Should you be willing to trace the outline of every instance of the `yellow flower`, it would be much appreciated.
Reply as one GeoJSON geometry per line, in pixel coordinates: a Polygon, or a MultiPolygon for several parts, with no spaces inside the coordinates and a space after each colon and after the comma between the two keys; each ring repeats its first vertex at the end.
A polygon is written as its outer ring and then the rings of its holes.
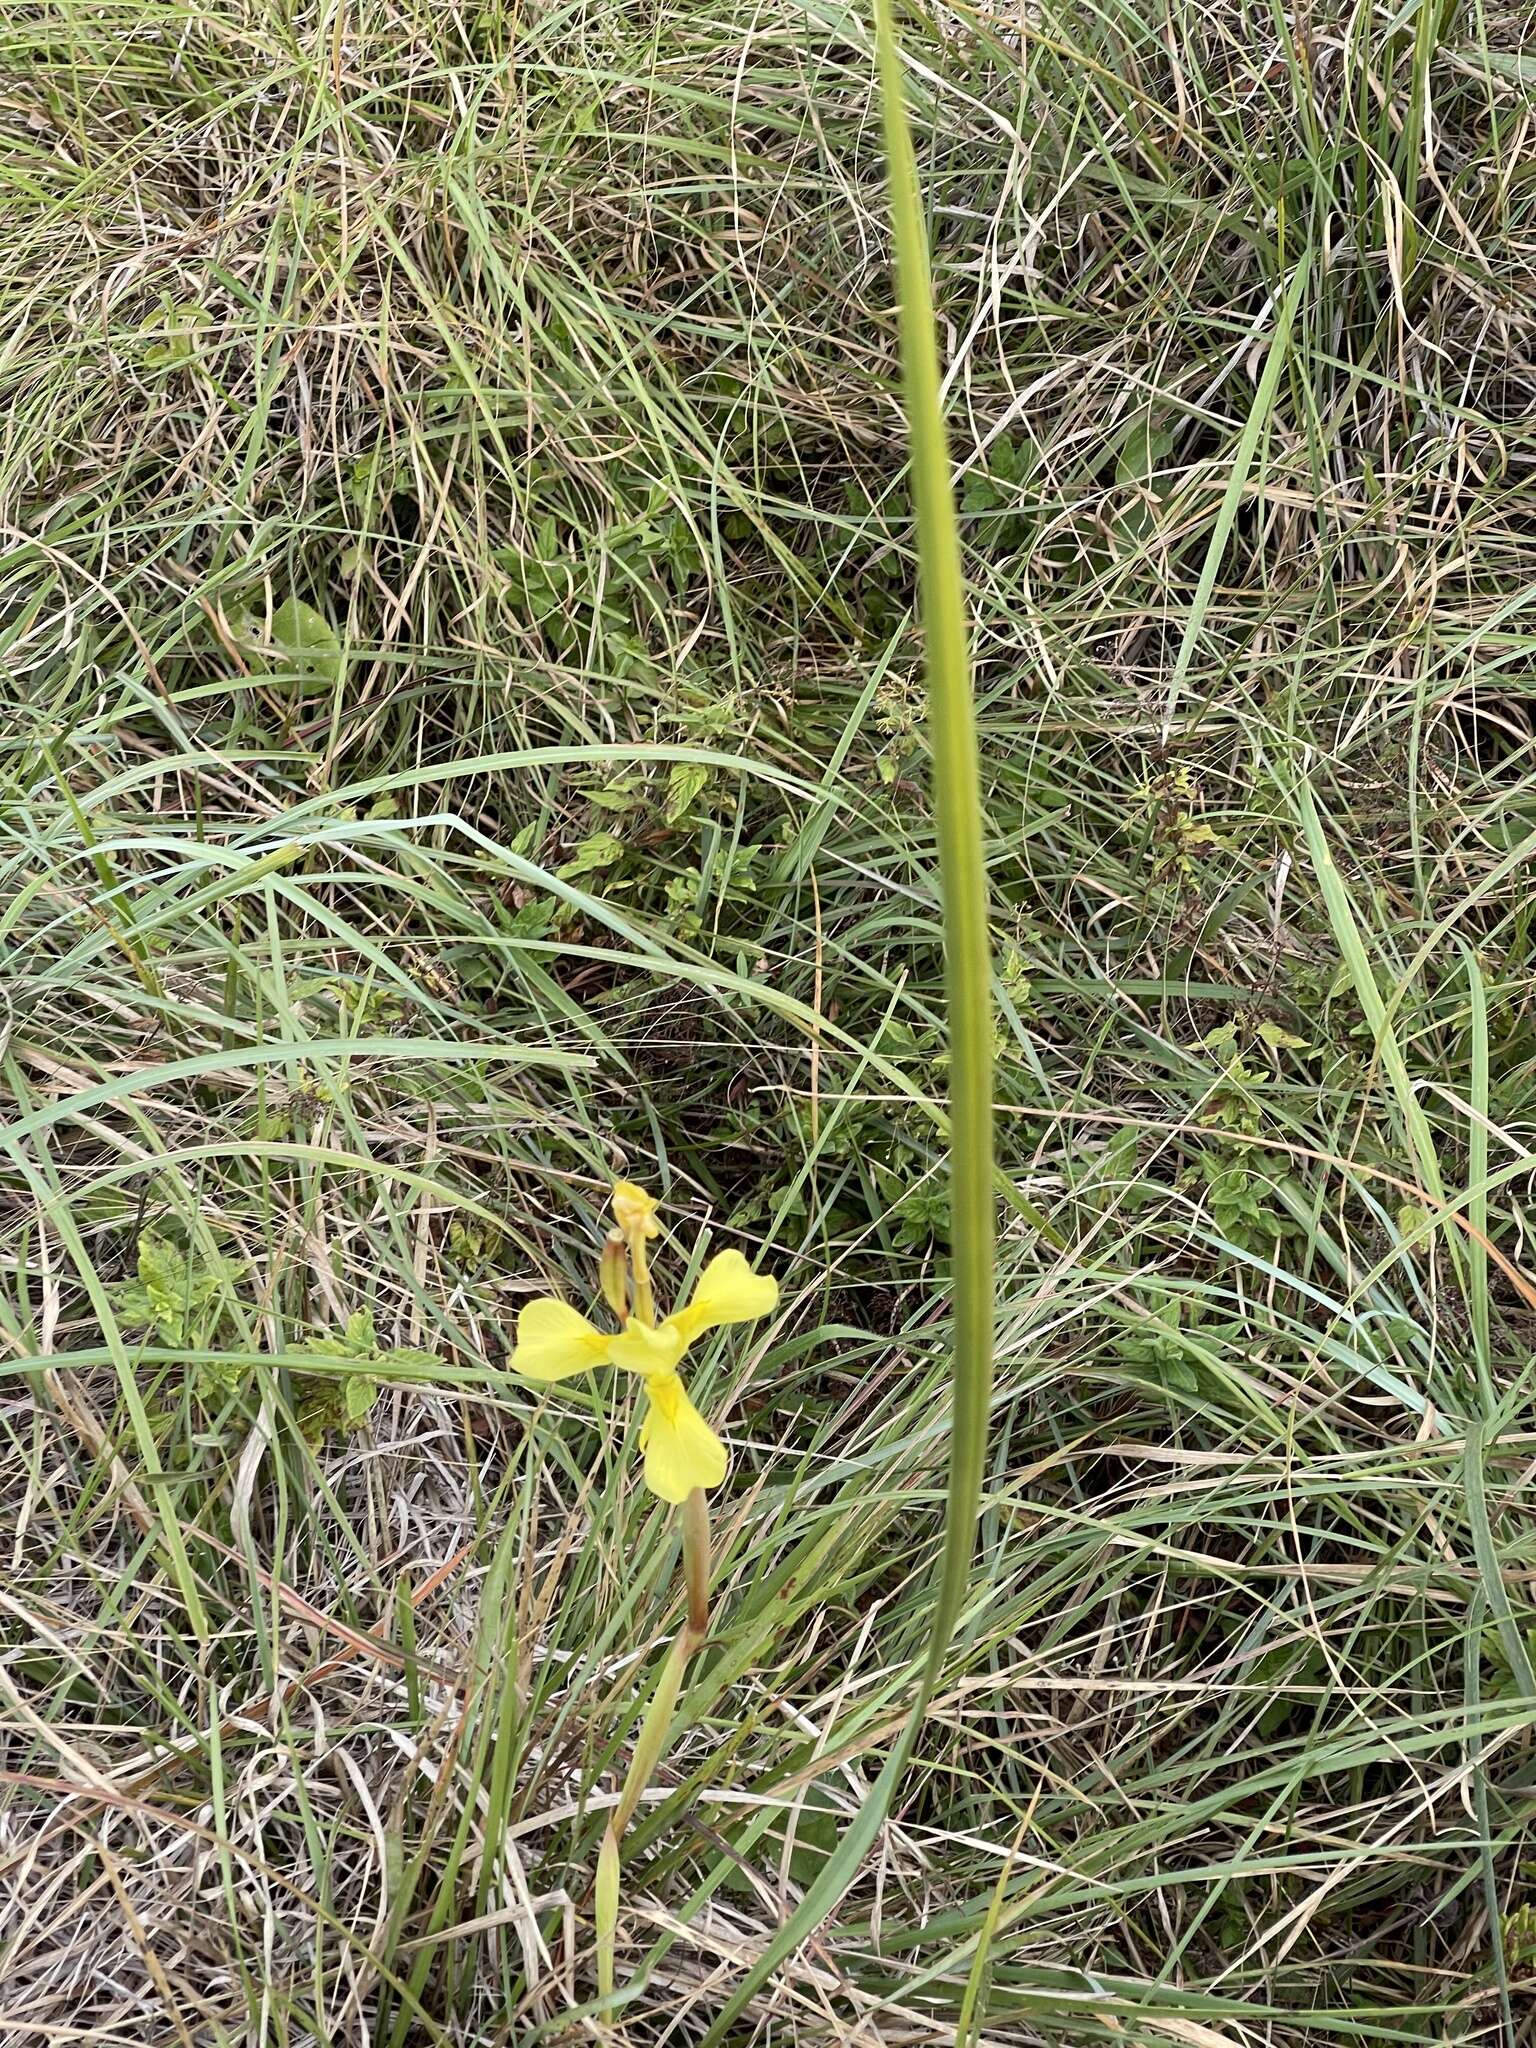
{"type": "Polygon", "coordinates": [[[728,1459],[723,1445],[689,1399],[676,1369],[691,1342],[708,1329],[754,1319],[771,1311],[778,1301],[778,1284],[770,1277],[755,1273],[741,1253],[726,1250],[708,1262],[688,1303],[654,1328],[631,1315],[620,1333],[606,1335],[565,1302],[549,1297],[532,1300],[520,1311],[510,1369],[528,1379],[550,1383],[609,1362],[643,1376],[648,1400],[641,1427],[646,1482],[661,1498],[679,1505],[694,1488],[717,1487],[725,1477],[728,1459]]]}

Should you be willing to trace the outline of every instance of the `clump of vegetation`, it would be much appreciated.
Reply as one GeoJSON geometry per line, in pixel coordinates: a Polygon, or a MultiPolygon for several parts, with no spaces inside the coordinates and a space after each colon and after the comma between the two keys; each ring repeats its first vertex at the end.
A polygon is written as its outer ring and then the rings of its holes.
{"type": "MultiPolygon", "coordinates": [[[[201,1405],[216,1413],[249,1387],[258,1368],[249,1355],[234,1346],[220,1348],[229,1335],[240,1271],[236,1261],[216,1251],[184,1248],[173,1236],[151,1228],[139,1237],[136,1278],[113,1289],[112,1304],[117,1323],[128,1333],[142,1333],[169,1349],[191,1355],[189,1385],[201,1405]]],[[[330,1362],[328,1370],[301,1371],[294,1375],[294,1413],[304,1437],[318,1445],[328,1433],[356,1430],[366,1422],[381,1392],[380,1371],[397,1378],[432,1372],[439,1361],[433,1354],[410,1347],[380,1348],[370,1310],[353,1310],[339,1334],[307,1336],[299,1347],[303,1354],[330,1362]]]]}
{"type": "MultiPolygon", "coordinates": [[[[600,2020],[616,2037],[704,2039],[862,1813],[930,1652],[953,1391],[947,1057],[929,719],[870,24],[843,7],[318,12],[167,1],[152,14],[20,9],[8,24],[0,522],[1,1339],[5,1352],[4,1825],[19,1909],[0,1937],[8,2009],[39,2036],[408,2044],[557,2034],[598,1990],[591,1880],[656,1671],[681,1623],[677,1518],[635,1479],[611,1392],[572,1378],[553,1400],[506,1369],[529,1288],[584,1301],[614,1176],[645,1159],[682,1245],[749,1235],[795,1314],[688,1360],[699,1412],[729,1419],[733,1468],[711,1498],[716,1615],[624,1837],[624,1979],[600,2020]]],[[[976,1569],[899,1801],[806,1948],[750,1995],[731,2032],[1002,2042],[1518,2040],[1528,1990],[1530,1257],[1532,687],[1529,59],[1509,9],[1290,21],[1237,0],[1178,15],[1050,2],[1028,18],[917,10],[904,20],[975,656],[994,976],[1001,1311],[976,1569]]]]}

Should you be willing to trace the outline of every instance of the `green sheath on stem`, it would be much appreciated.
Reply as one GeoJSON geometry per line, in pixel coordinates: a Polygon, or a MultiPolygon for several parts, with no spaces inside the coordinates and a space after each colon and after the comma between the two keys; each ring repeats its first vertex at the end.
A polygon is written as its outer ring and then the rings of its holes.
{"type": "Polygon", "coordinates": [[[612,1829],[621,1837],[661,1757],[679,1694],[684,1668],[692,1649],[691,1631],[685,1627],[675,1638],[659,1676],[630,1760],[618,1806],[613,1810],[612,1829]]]}
{"type": "Polygon", "coordinates": [[[620,1869],[619,1843],[610,1823],[604,1834],[599,1853],[594,1900],[598,1981],[600,1994],[605,1998],[612,1996],[615,1986],[615,1958],[620,1869]]]}
{"type": "Polygon", "coordinates": [[[686,1624],[674,1640],[659,1676],[634,1747],[617,1806],[611,1811],[601,1844],[594,1898],[595,1933],[600,1994],[607,1996],[614,1990],[614,1963],[620,1883],[620,1842],[663,1751],[678,1698],[684,1669],[694,1646],[693,1632],[686,1624]]]}
{"type": "Polygon", "coordinates": [[[706,1492],[696,1487],[682,1509],[684,1564],[688,1603],[687,1620],[673,1642],[659,1676],[636,1741],[617,1806],[611,1811],[600,1849],[594,1897],[595,1928],[599,1990],[604,1997],[613,1994],[621,1865],[620,1842],[665,1748],[688,1661],[707,1633],[710,1527],[706,1492]]]}

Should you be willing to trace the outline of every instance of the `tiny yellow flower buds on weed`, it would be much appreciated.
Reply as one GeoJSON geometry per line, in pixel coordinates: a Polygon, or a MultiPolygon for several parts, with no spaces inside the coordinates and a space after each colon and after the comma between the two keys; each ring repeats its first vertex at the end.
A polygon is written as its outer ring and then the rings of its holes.
{"type": "Polygon", "coordinates": [[[632,1242],[636,1237],[649,1238],[657,1236],[659,1227],[655,1220],[655,1212],[658,1206],[657,1200],[633,1182],[622,1181],[615,1184],[612,1199],[612,1206],[620,1230],[632,1242]]]}
{"type": "Polygon", "coordinates": [[[627,1243],[623,1235],[616,1231],[608,1235],[603,1248],[600,1264],[600,1287],[604,1300],[622,1324],[629,1314],[629,1272],[627,1243]]]}

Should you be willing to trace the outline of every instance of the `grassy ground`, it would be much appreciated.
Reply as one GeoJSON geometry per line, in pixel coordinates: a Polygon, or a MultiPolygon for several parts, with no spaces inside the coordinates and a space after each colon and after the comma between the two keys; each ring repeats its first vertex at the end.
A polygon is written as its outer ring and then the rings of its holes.
{"type": "MultiPolygon", "coordinates": [[[[940,954],[880,151],[867,21],[841,0],[601,9],[61,1],[4,17],[0,576],[4,1034],[2,2043],[489,2045],[593,2038],[590,1877],[649,1671],[679,1616],[676,1521],[640,1487],[622,1386],[527,1390],[500,1370],[519,1302],[551,1284],[585,1302],[612,1172],[665,1190],[667,1285],[708,1247],[744,1246],[782,1278],[780,1317],[703,1355],[692,1385],[729,1438],[716,1635],[694,1669],[692,1718],[629,1839],[619,2040],[699,2041],[874,1779],[923,1655],[942,1512],[947,1396],[940,954]]],[[[1249,0],[1145,10],[1048,0],[1042,12],[907,22],[972,592],[999,971],[1000,1133],[1008,1206],[990,1479],[965,1629],[890,1826],[833,1919],[722,2032],[734,2043],[1413,2043],[1532,2039],[1536,1928],[1524,1844],[1536,1797],[1529,1245],[1533,753],[1532,74],[1519,12],[1485,4],[1282,16],[1249,0]]]]}

